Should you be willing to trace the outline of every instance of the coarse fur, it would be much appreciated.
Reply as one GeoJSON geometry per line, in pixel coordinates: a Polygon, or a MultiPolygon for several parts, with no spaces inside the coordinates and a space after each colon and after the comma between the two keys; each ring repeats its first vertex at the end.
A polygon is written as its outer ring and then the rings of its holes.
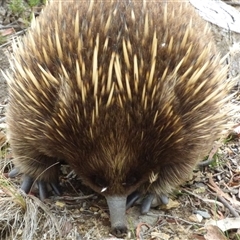
{"type": "Polygon", "coordinates": [[[126,196],[136,190],[158,194],[166,194],[185,180],[195,165],[207,154],[213,143],[226,130],[229,117],[229,108],[224,107],[229,101],[227,95],[233,84],[226,80],[227,68],[223,67],[208,26],[197,14],[190,4],[166,1],[141,1],[120,0],[116,1],[58,1],[50,2],[38,19],[32,23],[32,27],[14,49],[13,74],[8,76],[9,94],[9,103],[7,111],[8,137],[15,157],[14,163],[20,172],[37,179],[41,179],[48,182],[57,181],[58,172],[56,164],[62,159],[69,163],[86,185],[105,196],[120,195],[126,196]]]}

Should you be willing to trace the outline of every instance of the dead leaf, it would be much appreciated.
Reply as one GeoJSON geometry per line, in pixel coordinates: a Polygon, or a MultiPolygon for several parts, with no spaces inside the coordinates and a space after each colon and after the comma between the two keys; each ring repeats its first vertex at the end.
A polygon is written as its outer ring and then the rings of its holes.
{"type": "Polygon", "coordinates": [[[211,1],[207,0],[203,1],[195,0],[190,0],[190,2],[198,11],[199,9],[199,14],[206,20],[218,26],[228,30],[234,31],[238,33],[240,33],[240,18],[239,11],[236,9],[228,5],[222,1],[211,1]]]}
{"type": "Polygon", "coordinates": [[[171,199],[169,199],[169,201],[167,205],[162,205],[158,208],[161,209],[167,210],[171,209],[176,208],[180,206],[180,203],[177,201],[175,201],[171,199]]]}
{"type": "Polygon", "coordinates": [[[14,28],[6,28],[8,29],[4,29],[0,31],[0,34],[3,36],[9,36],[15,33],[15,32],[14,28]]]}
{"type": "Polygon", "coordinates": [[[225,236],[223,232],[216,226],[211,225],[207,225],[209,226],[206,226],[207,233],[204,236],[206,240],[211,240],[215,239],[220,240],[228,240],[225,236]]]}
{"type": "Polygon", "coordinates": [[[205,240],[205,238],[201,235],[199,235],[194,233],[192,234],[191,235],[189,239],[200,240],[205,240]]]}
{"type": "Polygon", "coordinates": [[[158,232],[152,232],[151,235],[152,239],[154,237],[158,239],[165,240],[169,240],[170,239],[170,235],[164,233],[158,232]]]}
{"type": "Polygon", "coordinates": [[[224,232],[231,229],[238,229],[240,225],[240,217],[236,217],[238,218],[227,218],[216,221],[214,220],[209,220],[205,223],[205,227],[212,225],[216,226],[222,230],[224,232]]]}

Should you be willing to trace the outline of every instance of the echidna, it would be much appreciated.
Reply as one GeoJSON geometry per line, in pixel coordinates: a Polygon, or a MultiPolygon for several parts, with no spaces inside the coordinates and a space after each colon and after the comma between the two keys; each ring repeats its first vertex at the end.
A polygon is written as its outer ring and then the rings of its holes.
{"type": "Polygon", "coordinates": [[[13,75],[8,75],[9,95],[9,103],[7,111],[8,136],[14,156],[15,172],[24,173],[23,188],[27,193],[35,179],[39,182],[41,198],[45,196],[45,187],[47,182],[55,186],[58,181],[58,161],[63,160],[69,163],[85,184],[106,197],[110,212],[112,233],[121,237],[127,230],[125,220],[126,198],[131,202],[144,193],[147,197],[143,204],[142,212],[148,211],[153,197],[161,198],[163,202],[167,201],[167,194],[186,179],[188,175],[200,159],[208,153],[214,139],[218,138],[226,128],[229,117],[229,108],[223,108],[230,100],[227,96],[232,84],[226,80],[227,68],[222,66],[222,62],[216,50],[209,28],[188,3],[152,0],[76,1],[54,1],[49,3],[23,39],[14,48],[13,65],[13,75]]]}

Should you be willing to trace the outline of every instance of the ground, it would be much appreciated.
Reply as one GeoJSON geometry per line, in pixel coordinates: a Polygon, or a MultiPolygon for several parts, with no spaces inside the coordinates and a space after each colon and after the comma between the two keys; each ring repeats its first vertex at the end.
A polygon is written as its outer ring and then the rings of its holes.
{"type": "MultiPolygon", "coordinates": [[[[4,103],[4,102],[7,98],[7,85],[5,80],[1,72],[0,75],[0,82],[1,86],[0,91],[0,102],[1,104],[4,103]]],[[[9,68],[9,64],[8,59],[4,53],[3,49],[0,49],[0,65],[1,70],[4,70],[9,68]]]]}
{"type": "MultiPolygon", "coordinates": [[[[129,234],[125,239],[132,239],[193,240],[209,240],[240,239],[240,156],[240,144],[238,134],[231,134],[231,139],[225,139],[224,144],[217,142],[209,156],[215,160],[212,164],[194,170],[187,183],[174,192],[168,205],[155,208],[146,215],[141,215],[138,206],[134,206],[127,211],[129,234]],[[207,226],[206,222],[211,220],[215,223],[224,222],[226,229],[214,227],[212,223],[207,226]]],[[[61,182],[63,190],[63,195],[59,197],[51,197],[43,203],[33,195],[27,196],[17,190],[20,183],[20,178],[8,180],[5,173],[11,166],[11,154],[10,147],[4,143],[6,127],[4,123],[4,114],[7,101],[7,86],[2,74],[0,72],[0,146],[4,145],[1,149],[0,180],[0,239],[116,239],[108,233],[110,224],[107,205],[104,199],[79,183],[78,179],[70,174],[69,166],[62,166],[61,182]]],[[[223,56],[229,52],[227,60],[230,68],[229,75],[239,79],[240,65],[240,33],[227,31],[212,24],[214,34],[219,51],[223,56]]],[[[0,46],[0,69],[5,71],[9,69],[10,45],[5,44],[0,46]]],[[[7,33],[4,23],[6,16],[13,16],[6,11],[8,1],[0,9],[0,32],[7,33]]],[[[236,127],[240,120],[236,117],[236,127]]],[[[239,97],[236,93],[236,102],[239,97]]],[[[240,6],[235,4],[236,8],[240,6]]]]}

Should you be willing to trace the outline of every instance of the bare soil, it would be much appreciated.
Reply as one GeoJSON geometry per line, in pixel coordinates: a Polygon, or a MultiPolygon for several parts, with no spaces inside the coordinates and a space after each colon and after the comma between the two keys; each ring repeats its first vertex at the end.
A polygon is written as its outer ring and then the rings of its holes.
{"type": "MultiPolygon", "coordinates": [[[[0,104],[4,102],[6,100],[7,96],[7,87],[6,80],[4,78],[2,73],[0,71],[0,104]]],[[[4,70],[4,71],[8,69],[9,69],[9,62],[7,57],[4,53],[4,50],[0,48],[0,70],[4,70]]]]}

